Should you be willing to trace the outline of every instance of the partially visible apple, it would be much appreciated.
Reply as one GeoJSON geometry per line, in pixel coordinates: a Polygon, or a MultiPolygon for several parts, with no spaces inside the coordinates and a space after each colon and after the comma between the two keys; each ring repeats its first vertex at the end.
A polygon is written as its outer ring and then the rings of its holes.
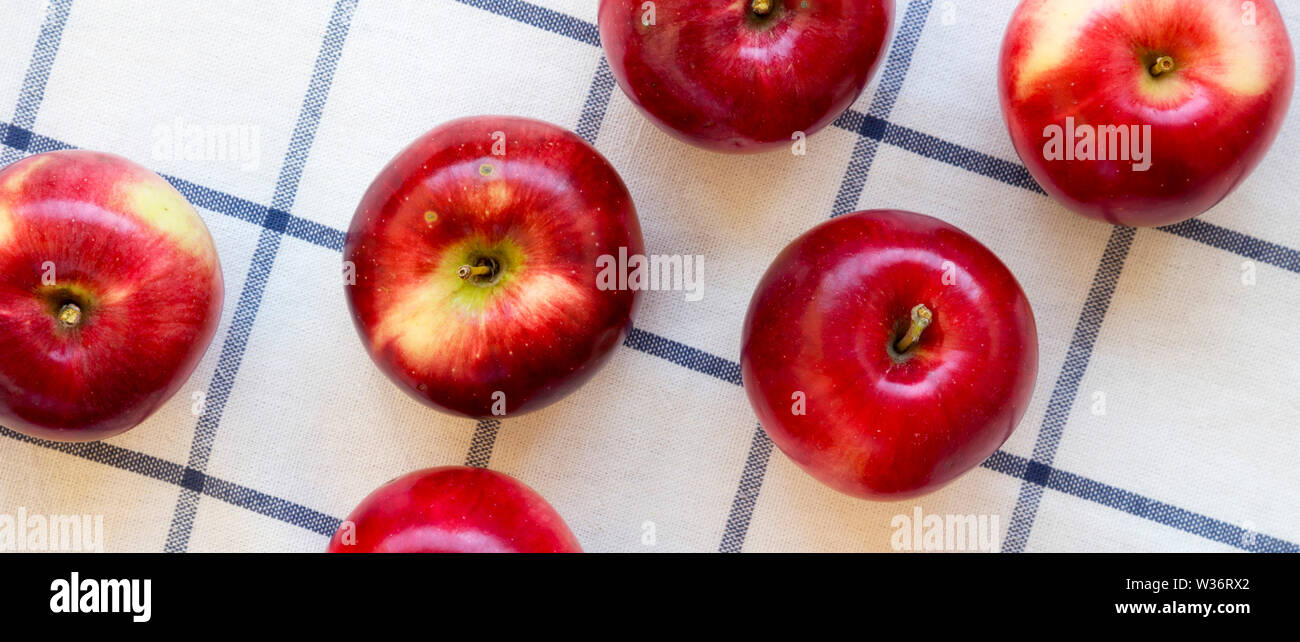
{"type": "Polygon", "coordinates": [[[1145,226],[1170,224],[1202,214],[1223,200],[1262,160],[1282,125],[1293,95],[1295,62],[1290,40],[1274,0],[1023,0],[1011,18],[1002,48],[999,80],[1002,108],[1015,148],[1033,176],[1051,196],[1076,213],[1115,224],[1145,226]]]}
{"type": "Polygon", "coordinates": [[[367,496],[335,533],[328,546],[330,553],[581,553],[579,544],[562,519],[540,495],[513,477],[486,469],[457,466],[447,466],[413,472],[389,482],[367,496]]]}
{"type": "Polygon", "coordinates": [[[0,170],[0,424],[35,437],[65,441],[88,441],[114,436],[139,424],[172,396],[191,374],[213,337],[222,307],[223,281],[215,246],[202,220],[185,198],[155,173],[119,156],[87,151],[56,151],[28,157],[0,170]]]}
{"type": "Polygon", "coordinates": [[[597,280],[600,257],[643,254],[641,233],[631,198],[617,172],[597,151],[573,133],[545,122],[506,116],[482,116],[451,121],[425,134],[394,158],[375,179],[355,212],[344,249],[345,270],[356,280],[345,287],[357,330],[372,358],[389,377],[414,398],[443,411],[475,417],[517,415],[550,404],[585,382],[622,342],[631,322],[640,291],[603,287],[597,280]]]}
{"type": "Polygon", "coordinates": [[[712,150],[728,152],[757,152],[790,145],[799,132],[808,136],[834,121],[862,93],[886,46],[894,10],[894,0],[657,0],[651,4],[638,0],[601,0],[598,11],[599,35],[616,81],[631,101],[650,120],[678,139],[712,150]]]}
{"type": "Polygon", "coordinates": [[[788,245],[770,266],[753,295],[744,325],[741,366],[745,390],[761,424],[777,446],[802,468],[830,487],[854,496],[879,500],[901,499],[933,491],[981,463],[1009,437],[1026,410],[1035,382],[1038,351],[1034,318],[1028,302],[1015,278],[993,253],[963,231],[936,219],[911,212],[880,210],[845,215],[817,226],[788,245]]]}

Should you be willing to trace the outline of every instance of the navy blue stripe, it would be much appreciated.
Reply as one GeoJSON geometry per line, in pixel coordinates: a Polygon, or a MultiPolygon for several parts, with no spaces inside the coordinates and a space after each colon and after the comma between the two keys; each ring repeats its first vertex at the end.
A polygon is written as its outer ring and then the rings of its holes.
{"type": "MultiPolygon", "coordinates": [[[[24,150],[32,154],[71,149],[75,149],[74,147],[60,141],[29,131],[23,131],[22,135],[28,142],[28,146],[24,150]]],[[[7,128],[11,131],[21,128],[11,123],[7,128]]]]}
{"type": "MultiPolygon", "coordinates": [[[[889,117],[910,67],[911,61],[930,12],[932,0],[914,0],[909,3],[888,55],[888,59],[875,95],[869,108],[872,120],[861,119],[863,123],[882,123],[889,117]]],[[[865,185],[867,177],[876,155],[880,136],[862,135],[857,139],[847,168],[832,208],[831,218],[855,211],[865,185]]],[[[844,126],[845,114],[836,119],[836,125],[844,126]]],[[[861,118],[857,112],[845,112],[850,120],[855,115],[861,118]]],[[[856,132],[863,127],[845,127],[856,132]]]]}
{"type": "Polygon", "coordinates": [[[192,470],[173,462],[101,441],[82,443],[55,442],[34,438],[0,426],[0,436],[49,449],[181,487],[200,490],[203,494],[253,512],[324,535],[332,535],[340,523],[339,519],[303,506],[242,486],[192,470]]]}
{"type": "Polygon", "coordinates": [[[1294,273],[1300,273],[1300,251],[1262,240],[1196,219],[1190,219],[1183,222],[1157,229],[1254,260],[1272,265],[1294,273]]]}
{"type": "Polygon", "coordinates": [[[34,127],[39,109],[44,97],[45,88],[57,53],[72,4],[72,0],[52,0],[49,4],[33,56],[24,79],[22,90],[15,112],[13,123],[28,130],[34,127]]]}
{"type": "Polygon", "coordinates": [[[835,122],[835,126],[854,132],[866,139],[880,141],[930,159],[939,161],[1004,183],[1040,194],[1045,194],[1044,190],[1038,185],[1026,168],[1022,165],[984,154],[915,130],[890,123],[880,118],[850,110],[841,115],[835,122]]]}
{"type": "Polygon", "coordinates": [[[473,436],[471,445],[465,461],[466,466],[482,468],[488,467],[498,433],[501,426],[501,421],[497,419],[483,419],[478,422],[473,436]]]}
{"type": "Polygon", "coordinates": [[[932,0],[912,0],[908,5],[904,16],[895,36],[875,95],[868,113],[886,120],[890,115],[909,71],[914,52],[927,21],[932,5],[932,0]]]}
{"type": "MultiPolygon", "coordinates": [[[[286,229],[303,168],[311,148],[356,6],[356,0],[339,0],[334,7],[329,24],[277,183],[271,209],[266,214],[264,224],[234,316],[226,337],[195,433],[187,467],[201,473],[205,471],[224,409],[233,388],[270,273],[279,249],[281,236],[286,229]]],[[[165,552],[184,552],[188,546],[200,493],[188,488],[181,491],[165,546],[165,552]]]]}
{"type": "Polygon", "coordinates": [[[724,533],[718,550],[722,553],[740,553],[742,549],[763,482],[774,444],[760,425],[754,433],[736,494],[724,529],[724,533]]]}
{"type": "MultiPolygon", "coordinates": [[[[232,390],[274,260],[281,238],[277,232],[263,228],[260,234],[258,244],[228,332],[222,346],[217,366],[207,392],[203,411],[199,418],[192,443],[187,467],[201,473],[205,471],[224,408],[232,390]]],[[[184,552],[188,545],[200,491],[196,489],[187,489],[180,493],[164,552],[184,552]]]]}
{"type": "Polygon", "coordinates": [[[185,180],[168,175],[162,176],[193,205],[221,213],[246,222],[261,226],[266,216],[268,208],[248,200],[207,188],[185,180]]]}
{"type": "Polygon", "coordinates": [[[1115,226],[1113,230],[1077,324],[1064,362],[1053,389],[1035,445],[1033,455],[1029,477],[1022,486],[1003,547],[1002,552],[1023,552],[1035,519],[1042,492],[1043,485],[1038,479],[1052,463],[1082,379],[1087,369],[1093,349],[1135,234],[1135,228],[1115,226]]]}
{"type": "Polygon", "coordinates": [[[556,11],[518,0],[457,0],[457,2],[477,8],[591,45],[599,46],[599,34],[596,25],[556,11]]]}
{"type": "Polygon", "coordinates": [[[615,85],[615,81],[607,59],[602,55],[592,84],[589,90],[578,125],[575,132],[590,144],[594,145],[598,136],[615,85]]]}
{"type": "Polygon", "coordinates": [[[1054,468],[999,450],[981,465],[985,468],[1024,480],[1028,484],[1046,488],[1092,502],[1214,541],[1252,552],[1291,553],[1300,552],[1300,546],[1285,540],[1249,531],[1238,526],[1189,511],[1112,486],[1054,468]]]}
{"type": "Polygon", "coordinates": [[[269,495],[241,485],[205,475],[202,493],[207,496],[250,511],[326,536],[332,536],[338,529],[341,523],[340,519],[275,496],[269,495]]]}
{"type": "Polygon", "coordinates": [[[344,232],[314,221],[296,216],[289,215],[284,231],[285,235],[336,251],[342,251],[346,236],[344,232]]]}
{"type": "Polygon", "coordinates": [[[5,128],[3,139],[6,148],[0,151],[0,166],[7,165],[21,157],[31,147],[31,131],[34,127],[39,109],[43,101],[46,85],[61,42],[62,35],[71,9],[72,0],[51,0],[26,73],[16,107],[12,126],[5,128]]]}
{"type": "Polygon", "coordinates": [[[25,443],[31,444],[138,474],[174,485],[180,485],[184,470],[183,466],[154,456],[130,450],[102,441],[73,443],[69,442],[56,442],[36,438],[17,432],[5,427],[0,427],[0,435],[25,443]]]}
{"type": "MultiPolygon", "coordinates": [[[[276,221],[268,217],[270,208],[239,197],[210,188],[170,175],[160,175],[180,192],[194,206],[229,216],[246,222],[265,227],[273,227],[276,221]]],[[[330,249],[341,251],[345,236],[344,232],[308,219],[285,214],[282,231],[287,235],[330,249]]],[[[19,131],[17,135],[27,141],[25,148],[19,149],[34,154],[60,150],[76,149],[75,146],[5,123],[0,123],[0,140],[4,140],[9,131],[19,131]]],[[[6,146],[13,147],[6,142],[6,146]]]]}
{"type": "Polygon", "coordinates": [[[843,178],[832,207],[832,218],[856,211],[866,182],[867,175],[873,163],[878,147],[879,139],[863,135],[859,135],[856,140],[843,178]]]}
{"type": "Polygon", "coordinates": [[[742,385],[739,364],[672,340],[634,327],[629,332],[624,342],[625,346],[662,358],[681,366],[722,380],[737,385],[742,385]]]}
{"type": "Polygon", "coordinates": [[[855,131],[865,137],[870,137],[930,159],[939,161],[1010,185],[1041,194],[1046,194],[1024,166],[972,150],[911,129],[890,123],[872,116],[847,112],[835,123],[855,131]]]}

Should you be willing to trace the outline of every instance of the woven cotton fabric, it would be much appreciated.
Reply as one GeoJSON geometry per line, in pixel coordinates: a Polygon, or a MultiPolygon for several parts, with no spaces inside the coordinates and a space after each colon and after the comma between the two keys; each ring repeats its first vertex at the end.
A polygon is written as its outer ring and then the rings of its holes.
{"type": "MultiPolygon", "coordinates": [[[[1198,219],[1156,230],[1113,227],[1072,215],[1046,196],[1019,162],[1003,125],[996,92],[996,60],[1013,0],[898,0],[893,42],[871,86],[835,124],[807,139],[807,154],[716,155],[674,141],[639,115],[615,84],[598,42],[595,0],[123,1],[7,0],[0,28],[0,135],[3,163],[52,149],[85,148],[124,155],[162,174],[196,206],[216,239],[227,299],[214,344],[179,394],[138,429],[97,444],[49,444],[0,427],[0,514],[102,514],[105,551],[321,551],[342,518],[379,484],[420,467],[468,463],[507,472],[551,501],[588,551],[892,551],[899,515],[976,515],[994,517],[1002,551],[1297,551],[1300,531],[1300,217],[1300,119],[1293,112],[1266,160],[1228,200],[1198,219]],[[625,344],[587,385],[557,404],[527,416],[480,422],[444,416],[406,397],[369,361],[350,322],[340,270],[343,235],[364,189],[383,165],[415,137],[448,119],[475,114],[519,114],[569,127],[594,144],[621,173],[637,205],[648,253],[704,256],[702,300],[690,302],[680,291],[647,292],[625,344]],[[874,208],[912,209],[956,224],[996,252],[1021,281],[1037,316],[1041,357],[1033,401],[1013,437],[983,465],[936,494],[905,502],[871,503],[834,493],[794,466],[763,434],[739,384],[740,332],[749,297],[770,260],[797,235],[835,214],[874,208]],[[180,144],[194,130],[235,142],[224,149],[180,144]]],[[[1300,26],[1300,3],[1279,2],[1294,35],[1300,26]]]]}

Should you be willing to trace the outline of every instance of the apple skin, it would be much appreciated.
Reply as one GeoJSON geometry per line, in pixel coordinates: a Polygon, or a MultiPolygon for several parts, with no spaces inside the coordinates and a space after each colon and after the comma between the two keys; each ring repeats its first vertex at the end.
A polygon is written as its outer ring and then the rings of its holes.
{"type": "Polygon", "coordinates": [[[355,212],[344,248],[345,270],[355,266],[355,283],[344,286],[355,324],[368,353],[385,374],[416,399],[442,411],[476,418],[492,417],[498,391],[504,395],[504,409],[512,417],[550,404],[588,380],[625,338],[639,299],[638,290],[601,289],[596,282],[598,257],[626,248],[629,255],[644,253],[639,224],[630,195],[614,168],[593,148],[572,132],[541,121],[506,116],[484,116],[453,120],[425,134],[398,155],[378,174],[355,212]],[[496,261],[500,280],[461,280],[457,267],[488,261],[496,261]]]}
{"type": "Polygon", "coordinates": [[[1013,275],[992,252],[964,232],[937,219],[906,211],[878,210],[848,214],[819,225],[786,246],[766,272],[751,299],[744,327],[740,365],[745,389],[760,422],[775,444],[809,474],[838,491],[866,499],[895,500],[932,492],[985,460],[1010,436],[1028,406],[1035,382],[1038,354],[1036,328],[1030,305],[1013,275]],[[900,355],[892,347],[910,325],[911,310],[922,303],[933,312],[933,319],[914,345],[900,355]],[[803,392],[803,409],[796,407],[799,392],[803,392]]]}
{"type": "Polygon", "coordinates": [[[601,41],[616,81],[634,105],[650,120],[677,139],[708,149],[724,152],[757,152],[789,146],[796,131],[809,136],[834,121],[864,90],[884,51],[894,13],[894,0],[816,0],[803,7],[800,0],[770,0],[771,9],[764,19],[753,12],[750,0],[656,0],[654,26],[643,24],[643,0],[601,0],[597,14],[601,41]]]}
{"type": "Polygon", "coordinates": [[[168,400],[192,373],[210,343],[219,322],[223,298],[223,279],[216,250],[205,224],[185,198],[154,172],[115,155],[86,151],[56,151],[31,156],[0,170],[0,346],[0,424],[34,437],[60,441],[89,441],[107,438],[135,427],[168,400]],[[60,313],[68,303],[79,309],[79,318],[72,325],[60,320],[60,313]]]}
{"type": "Polygon", "coordinates": [[[1283,123],[1294,89],[1294,56],[1286,28],[1273,0],[1257,0],[1254,26],[1243,25],[1242,3],[1237,0],[1096,0],[1084,6],[1060,0],[1025,0],[1019,5],[1008,26],[1001,53],[999,82],[1002,110],[1016,150],[1037,182],[1062,205],[1087,217],[1120,225],[1151,226],[1171,224],[1199,215],[1221,202],[1261,162],[1283,123]],[[1068,116],[1089,126],[1151,125],[1151,168],[1139,173],[1124,161],[1045,160],[1045,128],[1054,124],[1064,128],[1068,116]],[[1149,69],[1162,54],[1173,58],[1175,69],[1156,77],[1149,69]]]}
{"type": "Polygon", "coordinates": [[[335,534],[327,547],[331,553],[582,553],[578,542],[562,519],[540,495],[513,477],[486,469],[457,466],[445,466],[413,472],[389,482],[367,496],[346,520],[356,526],[350,534],[345,523],[335,534]],[[354,543],[345,543],[347,536],[355,537],[354,543]]]}

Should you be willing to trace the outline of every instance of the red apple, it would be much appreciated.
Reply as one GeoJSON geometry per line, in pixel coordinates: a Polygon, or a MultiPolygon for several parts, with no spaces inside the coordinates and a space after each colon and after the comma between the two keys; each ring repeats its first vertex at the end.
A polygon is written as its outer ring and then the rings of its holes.
{"type": "Polygon", "coordinates": [[[879,210],[848,214],[817,226],[788,245],[768,269],[752,297],[744,327],[741,362],[744,387],[763,427],[778,447],[815,478],[844,493],[869,499],[901,499],[932,491],[981,463],[1011,435],[1031,399],[1037,368],[1037,336],[1031,308],[1016,279],[994,254],[963,231],[936,219],[911,212],[879,210]]]}
{"type": "Polygon", "coordinates": [[[597,281],[599,258],[643,253],[641,233],[630,195],[616,171],[597,151],[573,133],[540,121],[504,116],[484,116],[451,121],[417,139],[380,172],[358,206],[344,247],[345,273],[354,271],[355,283],[345,286],[355,325],[372,358],[393,381],[417,399],[443,411],[474,417],[520,414],[549,404],[586,382],[622,341],[631,323],[639,290],[606,288],[597,281]]]}
{"type": "Polygon", "coordinates": [[[728,152],[753,152],[788,146],[799,131],[808,136],[834,121],[862,93],[885,47],[894,10],[894,0],[657,0],[651,4],[638,0],[601,0],[597,14],[601,41],[615,78],[626,95],[650,120],[678,139],[709,149],[728,152]]]}
{"type": "Polygon", "coordinates": [[[458,466],[447,466],[413,472],[390,482],[371,493],[349,516],[330,541],[327,552],[402,553],[582,553],[579,544],[562,519],[540,495],[513,477],[491,470],[458,466]]]}
{"type": "Polygon", "coordinates": [[[56,151],[29,157],[0,170],[0,352],[0,424],[35,437],[64,441],[86,441],[106,438],[134,428],[170,398],[187,379],[208,347],[219,321],[223,295],[222,276],[215,247],[203,221],[183,196],[156,174],[124,158],[90,151],[56,151]]]}
{"type": "Polygon", "coordinates": [[[1075,212],[1115,224],[1145,226],[1170,224],[1202,214],[1225,198],[1261,161],[1282,125],[1294,89],[1293,47],[1274,1],[1204,0],[1023,0],[1012,17],[1002,49],[999,80],[1002,108],[1015,148],[1036,180],[1050,195],[1075,212]]]}

